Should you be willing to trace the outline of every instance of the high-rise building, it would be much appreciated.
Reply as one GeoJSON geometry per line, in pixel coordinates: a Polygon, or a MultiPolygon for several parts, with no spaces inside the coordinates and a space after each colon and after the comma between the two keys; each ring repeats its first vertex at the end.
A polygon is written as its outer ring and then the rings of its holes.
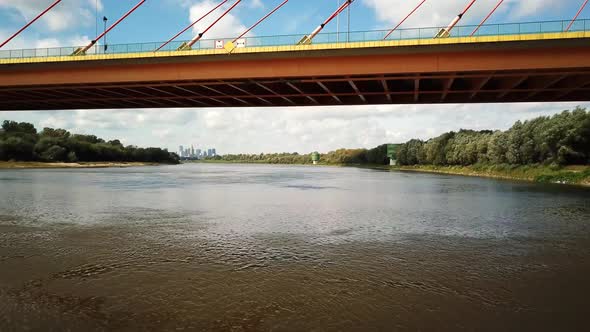
{"type": "Polygon", "coordinates": [[[186,147],[180,144],[179,149],[179,156],[182,158],[193,158],[200,159],[209,157],[213,157],[217,156],[216,148],[202,149],[195,148],[195,145],[191,145],[186,147]]]}

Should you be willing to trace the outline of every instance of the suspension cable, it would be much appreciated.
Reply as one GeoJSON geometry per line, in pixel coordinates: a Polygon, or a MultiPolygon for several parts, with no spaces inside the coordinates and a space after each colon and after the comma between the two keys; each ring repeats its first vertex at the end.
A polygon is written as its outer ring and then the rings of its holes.
{"type": "Polygon", "coordinates": [[[382,39],[385,40],[398,28],[415,12],[427,1],[425,0],[423,0],[420,4],[415,7],[410,13],[391,30],[387,33],[387,35],[382,39]]]}
{"type": "Polygon", "coordinates": [[[347,8],[355,1],[353,0],[347,0],[326,20],[319,26],[309,35],[303,37],[298,43],[298,45],[309,44],[311,44],[312,41],[315,36],[331,21],[335,18],[347,8]]]}
{"type": "Polygon", "coordinates": [[[249,32],[257,26],[262,22],[273,14],[286,4],[289,0],[286,0],[276,7],[253,25],[249,28],[243,33],[232,41],[234,43],[239,39],[243,37],[249,32]]]}
{"type": "Polygon", "coordinates": [[[212,9],[198,19],[178,33],[160,46],[153,52],[156,52],[160,50],[178,37],[185,32],[191,28],[205,18],[224,4],[230,0],[223,0],[222,2],[217,5],[212,9]]]}
{"type": "Polygon", "coordinates": [[[77,49],[72,55],[83,55],[101,38],[109,32],[136,10],[147,1],[143,0],[138,3],[124,15],[108,28],[102,33],[93,40],[86,46],[82,48],[77,49]]]}
{"type": "Polygon", "coordinates": [[[589,0],[585,0],[585,1],[582,5],[575,16],[566,29],[565,32],[568,32],[576,20],[577,18],[586,6],[588,4],[589,0]]]}
{"type": "Polygon", "coordinates": [[[447,27],[440,30],[434,38],[444,38],[449,37],[452,29],[453,29],[466,13],[474,4],[477,0],[471,0],[471,2],[467,5],[463,11],[459,13],[447,27]]]}
{"type": "Polygon", "coordinates": [[[190,49],[193,45],[203,37],[206,32],[207,32],[215,25],[224,17],[236,7],[242,0],[238,0],[229,8],[210,25],[189,42],[188,43],[184,43],[177,49],[180,50],[186,50],[190,49]]]}
{"type": "Polygon", "coordinates": [[[504,1],[505,0],[500,0],[496,6],[494,8],[482,21],[474,30],[471,34],[470,36],[473,36],[481,27],[494,13],[501,5],[504,1]]]}
{"type": "Polygon", "coordinates": [[[57,0],[51,5],[38,15],[32,20],[19,30],[15,33],[9,38],[1,44],[0,43],[0,48],[1,48],[11,41],[14,38],[40,18],[52,9],[63,0],[57,0]]]}

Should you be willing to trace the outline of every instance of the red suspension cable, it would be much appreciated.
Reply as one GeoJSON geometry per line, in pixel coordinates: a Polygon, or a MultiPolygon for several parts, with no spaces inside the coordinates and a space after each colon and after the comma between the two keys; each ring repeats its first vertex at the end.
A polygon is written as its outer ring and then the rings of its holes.
{"type": "Polygon", "coordinates": [[[23,27],[14,34],[0,45],[0,49],[1,48],[11,41],[14,38],[40,18],[52,9],[63,0],[57,0],[51,5],[23,27]]]}
{"type": "Polygon", "coordinates": [[[391,30],[387,33],[387,35],[382,39],[385,40],[400,26],[416,11],[427,1],[425,0],[423,0],[420,4],[413,9],[410,13],[391,30]]]}
{"type": "Polygon", "coordinates": [[[340,6],[337,10],[337,11],[332,14],[323,24],[324,26],[326,25],[335,18],[341,13],[349,6],[351,5],[354,0],[348,0],[340,6]]]}
{"type": "Polygon", "coordinates": [[[463,11],[461,14],[461,16],[465,14],[474,4],[477,0],[472,0],[463,11]]]}
{"type": "Polygon", "coordinates": [[[435,37],[436,38],[438,38],[449,37],[452,29],[453,29],[466,13],[474,4],[477,0],[471,0],[471,2],[467,5],[463,11],[459,13],[449,25],[445,28],[441,29],[435,37]]]}
{"type": "Polygon", "coordinates": [[[224,0],[212,9],[188,26],[178,33],[155,50],[155,51],[159,51],[160,50],[165,46],[174,40],[182,34],[191,28],[210,14],[216,10],[224,4],[230,0],[224,0]]]}
{"type": "Polygon", "coordinates": [[[181,46],[180,49],[184,49],[192,47],[195,43],[201,39],[206,32],[207,32],[232,10],[242,1],[238,0],[228,9],[210,25],[203,31],[198,34],[198,35],[185,45],[181,46]]]}
{"type": "Polygon", "coordinates": [[[583,10],[587,4],[588,4],[589,0],[585,0],[585,1],[580,8],[575,16],[566,29],[565,32],[568,32],[576,20],[577,18],[583,10]]]}
{"type": "Polygon", "coordinates": [[[342,4],[332,15],[313,31],[310,35],[306,36],[305,36],[298,42],[299,46],[301,44],[310,44],[315,36],[331,21],[335,18],[354,2],[354,0],[348,0],[342,4]]]}
{"type": "Polygon", "coordinates": [[[473,31],[470,36],[473,36],[481,27],[494,13],[501,5],[504,1],[505,0],[500,0],[496,6],[494,8],[473,31]]]}
{"type": "Polygon", "coordinates": [[[89,49],[99,40],[105,35],[109,32],[136,10],[147,1],[143,0],[138,3],[130,10],[113,24],[96,38],[90,42],[91,43],[83,48],[79,49],[74,52],[74,55],[83,55],[89,49]]]}
{"type": "Polygon", "coordinates": [[[266,15],[248,29],[238,37],[233,40],[234,43],[239,39],[246,35],[249,32],[257,26],[263,21],[273,14],[277,11],[289,1],[290,0],[285,0],[279,5],[266,15]]]}

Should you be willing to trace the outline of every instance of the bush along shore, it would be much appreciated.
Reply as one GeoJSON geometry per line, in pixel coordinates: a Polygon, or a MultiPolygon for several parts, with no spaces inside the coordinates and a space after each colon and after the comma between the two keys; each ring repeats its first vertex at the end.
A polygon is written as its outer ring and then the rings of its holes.
{"type": "Polygon", "coordinates": [[[483,177],[512,180],[529,181],[541,183],[568,184],[575,185],[590,186],[590,166],[566,166],[562,167],[558,166],[528,165],[523,166],[515,165],[488,165],[479,164],[468,166],[443,166],[421,165],[392,167],[392,170],[403,171],[420,172],[483,177]]]}
{"type": "Polygon", "coordinates": [[[507,131],[485,131],[462,130],[458,132],[449,132],[425,141],[414,139],[401,145],[396,156],[401,169],[467,175],[473,175],[551,183],[579,184],[588,185],[590,174],[590,113],[580,107],[571,111],[564,111],[551,117],[545,116],[522,122],[518,121],[507,131]]]}
{"type": "Polygon", "coordinates": [[[7,168],[37,168],[41,166],[52,167],[122,167],[131,165],[164,164],[179,164],[179,156],[159,147],[142,148],[134,146],[125,146],[118,140],[106,141],[93,135],[85,135],[73,134],[63,129],[44,128],[40,133],[31,123],[8,121],[4,121],[0,133],[0,163],[0,167],[7,168]],[[45,165],[38,165],[45,162],[45,165]]]}
{"type": "MultiPolygon", "coordinates": [[[[396,145],[396,158],[399,166],[390,167],[386,144],[370,149],[341,149],[320,155],[319,165],[341,165],[374,167],[393,170],[434,172],[450,174],[489,177],[550,183],[556,183],[588,185],[590,178],[590,112],[579,107],[571,111],[564,111],[553,116],[544,116],[522,122],[518,121],[507,131],[475,130],[461,130],[457,132],[448,132],[428,140],[413,139],[405,143],[396,145]]],[[[285,153],[273,154],[239,154],[211,157],[204,162],[287,164],[312,165],[311,154],[285,153]]]]}

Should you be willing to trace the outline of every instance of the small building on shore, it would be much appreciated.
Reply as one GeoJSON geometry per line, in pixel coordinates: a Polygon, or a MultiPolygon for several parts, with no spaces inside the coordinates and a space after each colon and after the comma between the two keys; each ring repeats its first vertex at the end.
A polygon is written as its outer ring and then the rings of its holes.
{"type": "Polygon", "coordinates": [[[400,145],[394,144],[388,144],[387,147],[387,157],[389,158],[390,162],[390,166],[396,166],[397,164],[397,154],[398,146],[400,145]]]}
{"type": "Polygon", "coordinates": [[[318,152],[314,152],[311,154],[311,158],[314,165],[317,165],[319,162],[320,158],[320,154],[318,152]]]}

